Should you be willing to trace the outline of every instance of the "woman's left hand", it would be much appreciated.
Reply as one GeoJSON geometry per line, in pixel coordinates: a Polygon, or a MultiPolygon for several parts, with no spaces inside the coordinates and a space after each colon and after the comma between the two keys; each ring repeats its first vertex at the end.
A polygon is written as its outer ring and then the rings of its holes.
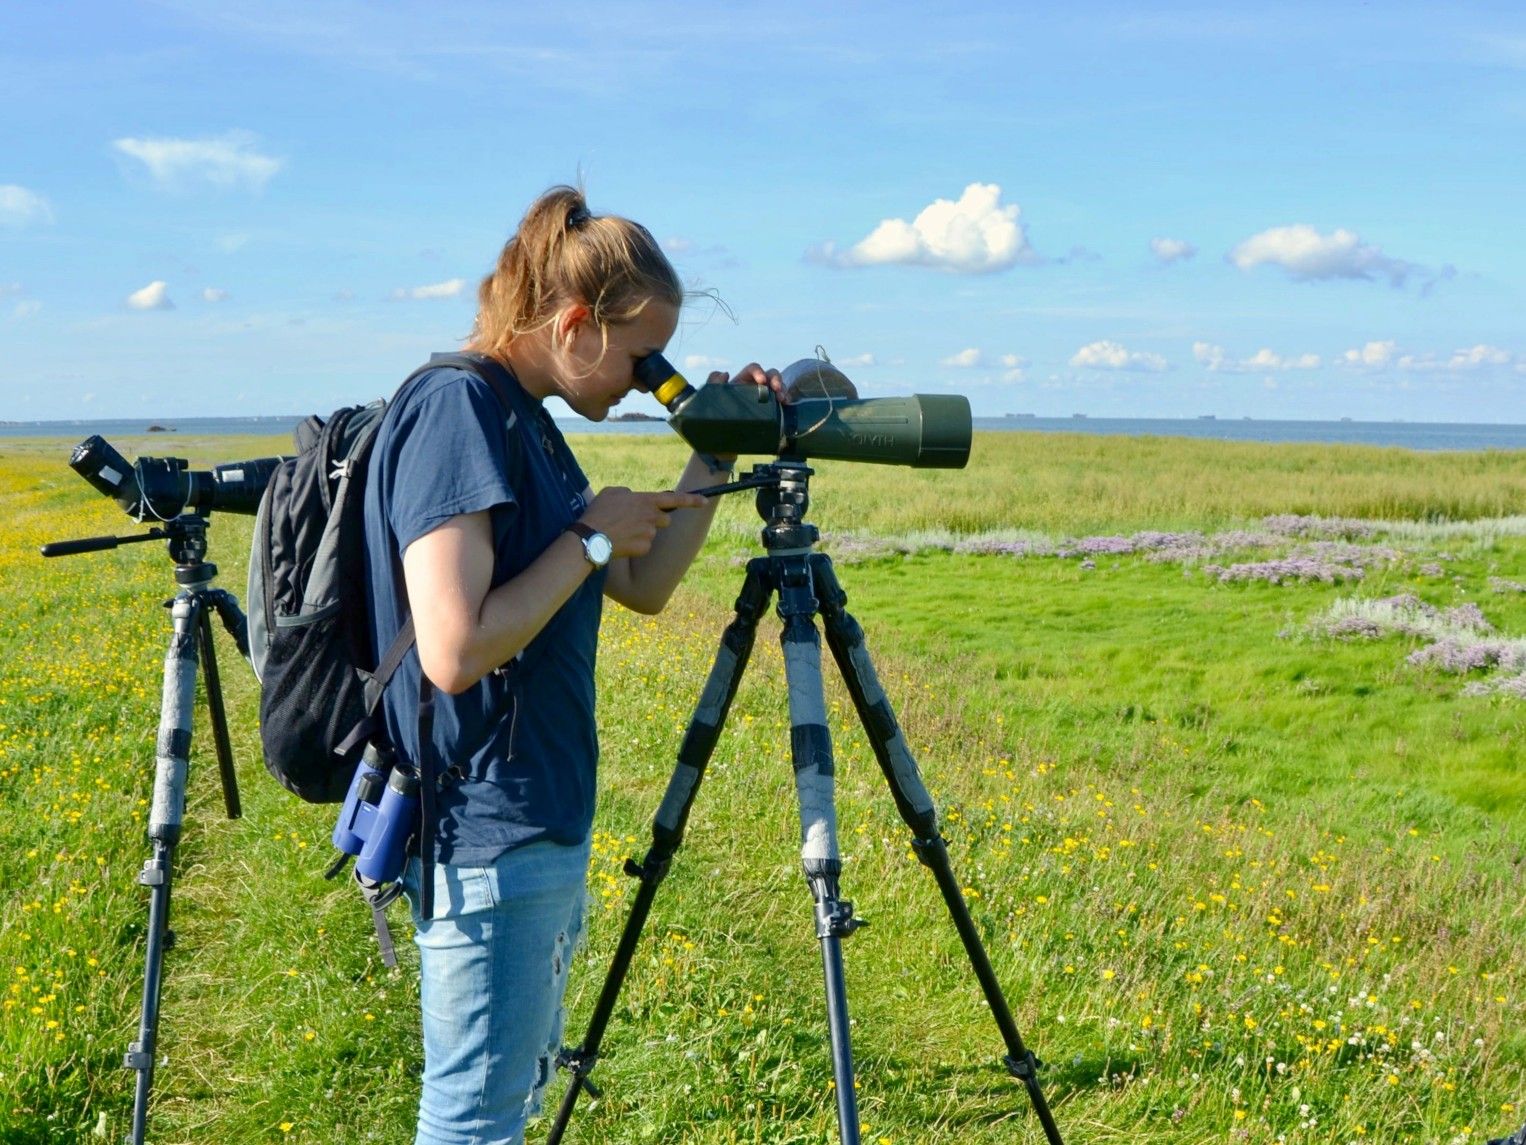
{"type": "Polygon", "coordinates": [[[743,367],[733,376],[724,371],[713,371],[708,375],[706,384],[748,384],[769,386],[778,400],[783,400],[784,389],[780,372],[775,369],[766,370],[754,362],[743,367]]]}

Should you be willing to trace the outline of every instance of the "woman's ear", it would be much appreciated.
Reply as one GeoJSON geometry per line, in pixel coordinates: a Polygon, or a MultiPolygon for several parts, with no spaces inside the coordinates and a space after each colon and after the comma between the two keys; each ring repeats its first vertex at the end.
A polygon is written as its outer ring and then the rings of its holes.
{"type": "Polygon", "coordinates": [[[569,348],[580,327],[591,320],[592,312],[585,304],[576,302],[567,305],[558,313],[555,327],[558,344],[569,348]]]}

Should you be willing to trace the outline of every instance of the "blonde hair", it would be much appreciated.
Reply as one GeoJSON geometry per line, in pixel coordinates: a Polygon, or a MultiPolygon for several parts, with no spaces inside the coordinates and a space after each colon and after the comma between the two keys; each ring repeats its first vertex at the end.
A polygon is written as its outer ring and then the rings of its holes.
{"type": "Polygon", "coordinates": [[[677,274],[651,234],[642,226],[620,216],[590,214],[581,189],[558,185],[543,193],[528,209],[513,237],[504,245],[493,271],[481,280],[471,344],[477,350],[503,359],[515,338],[549,324],[560,307],[573,301],[587,305],[600,331],[635,319],[654,298],[680,308],[686,295],[677,274]]]}

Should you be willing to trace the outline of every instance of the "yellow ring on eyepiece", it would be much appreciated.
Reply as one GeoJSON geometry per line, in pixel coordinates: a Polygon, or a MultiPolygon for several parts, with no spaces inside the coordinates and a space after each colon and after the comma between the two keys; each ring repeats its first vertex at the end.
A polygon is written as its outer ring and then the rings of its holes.
{"type": "Polygon", "coordinates": [[[659,402],[666,406],[673,398],[677,397],[688,384],[685,378],[675,373],[653,390],[653,394],[659,402]]]}

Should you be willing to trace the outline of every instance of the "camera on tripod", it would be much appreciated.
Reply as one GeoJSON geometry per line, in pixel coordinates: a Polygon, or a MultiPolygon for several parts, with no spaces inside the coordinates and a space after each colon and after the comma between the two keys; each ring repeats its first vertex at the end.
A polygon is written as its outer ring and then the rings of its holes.
{"type": "Polygon", "coordinates": [[[130,516],[139,521],[150,519],[168,521],[186,512],[201,513],[219,510],[254,516],[268,481],[283,458],[270,457],[219,465],[208,471],[190,471],[186,459],[142,457],[130,464],[101,435],[93,435],[75,447],[68,464],[94,488],[114,500],[130,516]]]}

